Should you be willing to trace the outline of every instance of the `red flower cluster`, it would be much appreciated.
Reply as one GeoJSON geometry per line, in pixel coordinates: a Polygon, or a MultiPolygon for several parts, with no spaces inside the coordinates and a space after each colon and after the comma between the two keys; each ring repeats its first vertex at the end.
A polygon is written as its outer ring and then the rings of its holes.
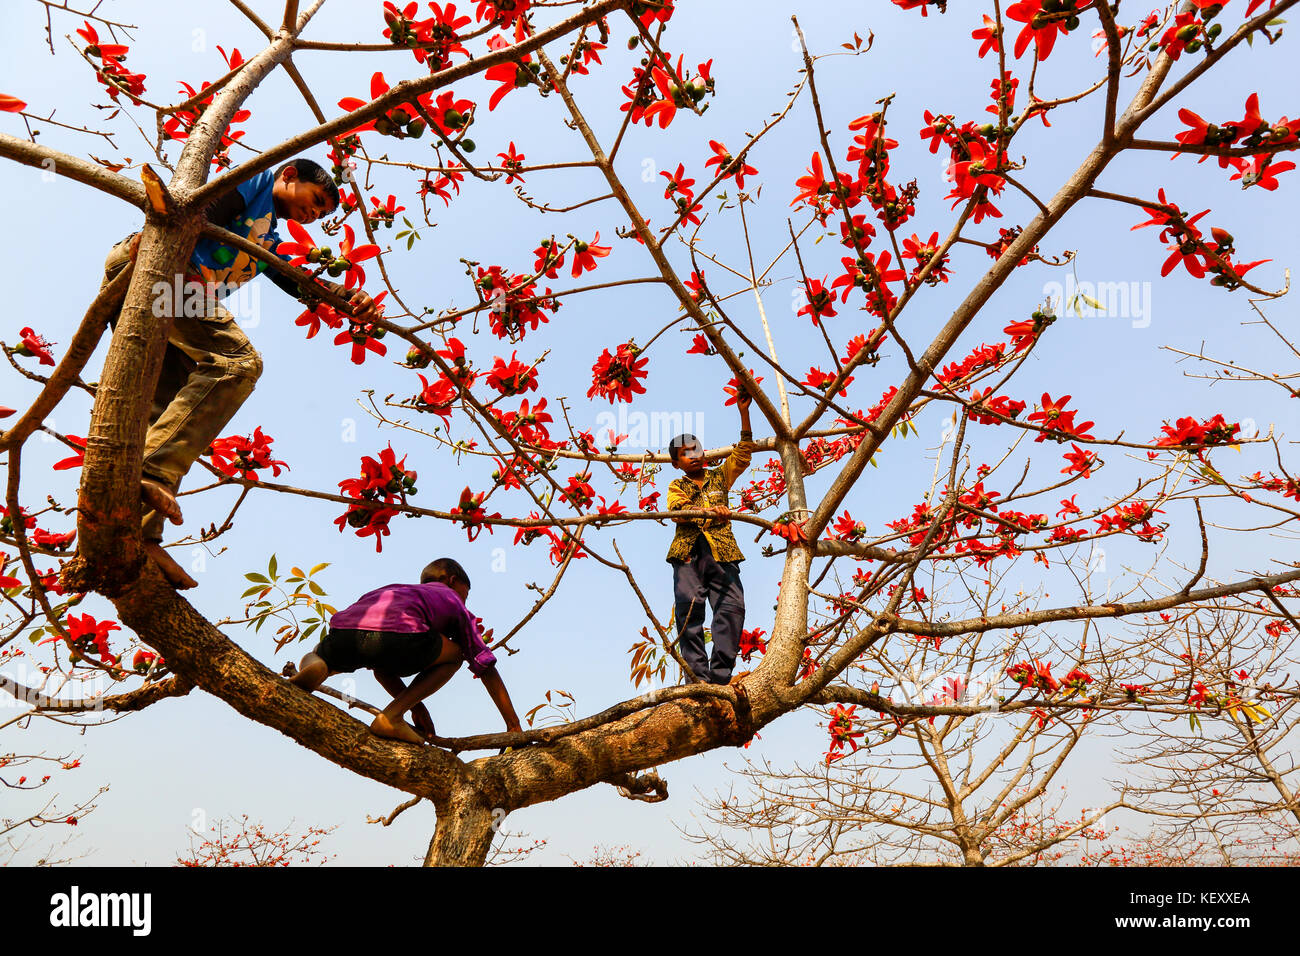
{"type": "Polygon", "coordinates": [[[406,496],[416,494],[417,473],[405,467],[406,457],[397,460],[391,444],[379,453],[378,459],[367,456],[361,458],[361,477],[348,479],[339,483],[340,491],[356,500],[345,513],[334,520],[340,531],[346,526],[354,528],[358,537],[374,536],[377,552],[382,552],[382,537],[389,534],[388,521],[399,512],[392,505],[405,503],[406,496]]]}
{"type": "Polygon", "coordinates": [[[1154,440],[1155,444],[1162,447],[1177,447],[1203,449],[1208,446],[1230,444],[1241,427],[1239,423],[1228,424],[1220,413],[1212,418],[1198,424],[1195,418],[1187,417],[1178,419],[1173,427],[1167,424],[1161,426],[1164,436],[1154,440]]]}
{"type": "Polygon", "coordinates": [[[1085,430],[1095,425],[1092,421],[1076,424],[1073,417],[1079,412],[1065,408],[1072,396],[1066,395],[1054,401],[1046,392],[1042,395],[1041,408],[1028,416],[1028,421],[1040,423],[1046,430],[1038,433],[1035,441],[1040,442],[1050,437],[1059,442],[1065,441],[1067,437],[1075,437],[1086,440],[1094,437],[1085,430]]]}
{"type": "Polygon", "coordinates": [[[400,12],[390,0],[385,0],[383,16],[387,26],[382,35],[395,46],[410,48],[417,62],[428,65],[431,72],[437,72],[448,67],[452,53],[460,53],[468,56],[468,52],[458,41],[458,32],[472,21],[468,17],[456,17],[456,4],[447,4],[446,10],[437,2],[428,4],[434,15],[424,20],[416,20],[419,4],[412,0],[400,12]]]}
{"type": "Polygon", "coordinates": [[[488,385],[506,396],[518,395],[538,388],[535,371],[537,366],[528,366],[517,359],[517,352],[512,352],[512,357],[508,364],[499,356],[495,357],[495,363],[485,379],[488,385]]]}
{"type": "Polygon", "coordinates": [[[586,472],[570,477],[565,488],[561,492],[560,499],[581,512],[587,510],[595,500],[594,490],[589,482],[590,472],[586,472]]]}
{"type": "Polygon", "coordinates": [[[865,735],[864,730],[854,730],[855,713],[856,705],[837,705],[831,711],[828,726],[830,745],[825,757],[827,764],[855,752],[859,746],[857,740],[865,735]],[[846,752],[845,745],[850,748],[846,752]]]}
{"type": "Polygon", "coordinates": [[[697,214],[701,207],[699,203],[695,202],[693,188],[696,180],[686,178],[684,165],[679,163],[675,173],[661,172],[660,175],[668,179],[663,198],[673,200],[679,216],[684,217],[686,222],[698,225],[700,221],[697,214]]]}
{"type": "Polygon", "coordinates": [[[419,377],[423,386],[421,392],[412,400],[419,410],[436,414],[442,417],[445,424],[449,424],[452,405],[458,395],[456,385],[444,376],[440,376],[431,384],[421,373],[419,377]]]}
{"type": "MultiPolygon", "coordinates": [[[[485,270],[479,266],[476,281],[476,290],[484,303],[490,305],[489,318],[492,332],[499,337],[514,342],[521,341],[529,329],[536,330],[540,325],[549,321],[548,309],[552,313],[560,308],[559,300],[550,297],[552,291],[548,286],[544,293],[539,293],[533,277],[513,275],[500,266],[492,266],[485,270]]],[[[554,255],[553,240],[545,240],[535,252],[540,256],[536,272],[550,275],[563,265],[564,254],[554,255]]],[[[596,249],[596,255],[608,254],[608,247],[583,247],[596,249]]]]}
{"type": "Polygon", "coordinates": [[[627,99],[619,108],[624,112],[630,112],[630,122],[635,123],[643,121],[650,127],[657,118],[659,128],[664,129],[671,124],[679,108],[699,109],[702,101],[714,91],[714,79],[710,76],[712,60],[698,64],[698,75],[693,77],[687,72],[683,73],[683,57],[679,56],[676,66],[670,72],[664,68],[666,59],[656,58],[649,67],[649,77],[643,67],[635,67],[631,84],[621,87],[627,99]]]}
{"type": "Polygon", "coordinates": [[[766,632],[761,628],[742,630],[739,646],[739,656],[744,662],[749,663],[753,653],[765,654],[767,643],[763,638],[766,632]]]}
{"type": "MultiPolygon", "coordinates": [[[[175,111],[164,124],[163,138],[181,141],[186,140],[194,126],[213,101],[215,91],[196,100],[191,106],[175,111]]],[[[234,113],[221,138],[219,147],[212,160],[219,170],[231,164],[227,149],[244,136],[244,130],[233,131],[234,125],[248,120],[251,116],[251,111],[241,108],[234,113]]],[[[233,49],[229,55],[218,45],[218,50],[225,60],[229,71],[243,65],[244,61],[239,49],[233,49]]],[[[186,94],[188,100],[194,100],[213,84],[205,80],[197,92],[189,83],[181,82],[181,91],[186,94]]]]}
{"type": "Polygon", "coordinates": [[[608,399],[612,405],[615,401],[632,402],[634,394],[643,394],[647,390],[640,384],[647,374],[645,367],[649,360],[637,357],[642,353],[633,340],[619,346],[613,355],[608,349],[603,350],[592,369],[592,384],[587,394],[587,398],[600,397],[608,399]]]}
{"type": "Polygon", "coordinates": [[[1055,693],[1059,688],[1059,683],[1051,674],[1051,664],[1042,664],[1039,660],[1035,659],[1031,661],[1020,662],[1007,669],[1007,675],[1020,684],[1022,688],[1035,688],[1046,694],[1055,693]]]}
{"type": "Polygon", "coordinates": [[[139,103],[139,98],[145,90],[145,74],[133,73],[123,66],[129,49],[126,45],[101,43],[94,27],[87,21],[83,21],[85,27],[76,31],[87,43],[85,55],[101,60],[97,72],[97,78],[105,87],[111,98],[116,102],[120,93],[125,92],[134,103],[139,103]]]}
{"type": "Polygon", "coordinates": [[[239,477],[258,482],[257,471],[272,468],[274,478],[279,476],[281,467],[288,468],[286,462],[271,459],[271,445],[275,439],[263,433],[259,425],[250,437],[232,436],[214,440],[207,452],[212,458],[214,466],[229,477],[239,477]]]}
{"type": "Polygon", "coordinates": [[[864,524],[852,518],[847,510],[835,523],[834,530],[836,537],[841,540],[857,541],[866,536],[869,531],[864,524]]]}
{"type": "Polygon", "coordinates": [[[1142,501],[1134,501],[1127,505],[1118,506],[1113,514],[1108,514],[1096,519],[1099,533],[1114,531],[1131,533],[1142,540],[1155,543],[1163,535],[1163,529],[1150,525],[1150,518],[1155,514],[1164,513],[1150,504],[1142,501]]]}
{"type": "Polygon", "coordinates": [[[1097,463],[1097,457],[1095,453],[1089,450],[1083,450],[1076,444],[1072,443],[1072,451],[1063,455],[1067,463],[1067,468],[1060,469],[1062,474],[1067,474],[1078,471],[1085,479],[1090,478],[1091,470],[1097,463]]]}
{"type": "Polygon", "coordinates": [[[1231,290],[1241,286],[1241,276],[1269,259],[1245,264],[1234,264],[1230,257],[1234,250],[1232,235],[1217,227],[1211,230],[1213,242],[1207,243],[1196,222],[1208,213],[1208,208],[1188,220],[1176,205],[1167,202],[1163,188],[1158,191],[1159,208],[1143,207],[1153,218],[1130,228],[1131,231],[1153,225],[1161,226],[1160,241],[1171,243],[1171,253],[1162,267],[1161,276],[1166,276],[1181,263],[1193,277],[1202,278],[1208,273],[1215,275],[1210,283],[1231,290]]]}
{"type": "MultiPolygon", "coordinates": [[[[377,117],[362,124],[349,132],[349,136],[372,130],[382,135],[398,138],[421,138],[428,125],[414,105],[398,105],[377,117]]],[[[451,90],[439,95],[439,104],[435,107],[433,91],[418,94],[415,100],[420,109],[434,118],[447,136],[462,130],[472,122],[474,104],[469,100],[456,101],[451,90]]],[[[391,88],[380,71],[372,75],[369,100],[352,97],[344,97],[338,101],[338,107],[350,113],[389,92],[391,88]]]]}
{"type": "Polygon", "coordinates": [[[485,519],[493,519],[501,517],[500,513],[487,514],[481,506],[486,497],[486,492],[472,493],[471,489],[467,486],[462,492],[457,506],[450,510],[450,514],[456,516],[466,530],[469,541],[474,541],[486,526],[490,533],[494,533],[491,524],[485,524],[485,519]]]}
{"type": "Polygon", "coordinates": [[[711,139],[708,144],[714,155],[705,162],[706,167],[717,165],[717,175],[733,177],[738,188],[744,189],[744,177],[757,175],[757,170],[741,160],[733,158],[722,143],[711,139]]]}
{"type": "Polygon", "coordinates": [[[344,225],[344,238],[340,244],[340,254],[335,256],[330,247],[318,247],[304,227],[292,220],[287,220],[287,227],[295,241],[279,243],[276,250],[278,255],[292,257],[289,264],[295,266],[314,265],[316,269],[313,275],[318,276],[324,271],[334,278],[343,276],[346,289],[360,288],[365,282],[365,272],[359,264],[380,254],[379,246],[372,244],[356,245],[355,233],[351,226],[344,225]]]}
{"type": "MultiPolygon", "coordinates": [[[[65,621],[68,640],[71,645],[73,663],[93,655],[98,657],[102,663],[112,666],[118,665],[119,659],[112,653],[109,641],[109,634],[113,631],[122,630],[118,624],[110,620],[98,621],[89,614],[75,615],[69,614],[65,621]]],[[[61,639],[60,635],[56,634],[39,642],[43,644],[61,639]]]]}
{"type": "Polygon", "coordinates": [[[916,267],[908,278],[908,285],[917,285],[920,281],[920,273],[932,260],[937,260],[925,278],[926,283],[932,285],[948,281],[948,255],[936,259],[939,245],[938,232],[934,231],[928,240],[922,240],[915,234],[903,241],[904,250],[900,257],[913,259],[916,263],[916,267]]]}
{"type": "MultiPolygon", "coordinates": [[[[1188,109],[1179,109],[1179,119],[1190,128],[1176,135],[1176,140],[1185,145],[1200,145],[1224,149],[1261,147],[1295,143],[1300,133],[1300,119],[1289,120],[1284,116],[1276,122],[1265,121],[1260,114],[1258,93],[1252,93],[1246,100],[1244,117],[1240,120],[1214,125],[1188,109]]],[[[1293,162],[1274,163],[1272,153],[1259,153],[1252,157],[1217,156],[1220,169],[1232,165],[1239,171],[1232,179],[1242,179],[1244,186],[1259,185],[1269,190],[1277,189],[1275,175],[1296,168],[1293,162]]],[[[1203,154],[1198,162],[1204,162],[1209,154],[1203,154]]]]}
{"type": "Polygon", "coordinates": [[[958,384],[971,377],[976,373],[987,369],[999,367],[1005,360],[1006,347],[1002,342],[994,345],[981,344],[959,363],[951,363],[943,368],[935,377],[937,381],[952,385],[958,384]]]}

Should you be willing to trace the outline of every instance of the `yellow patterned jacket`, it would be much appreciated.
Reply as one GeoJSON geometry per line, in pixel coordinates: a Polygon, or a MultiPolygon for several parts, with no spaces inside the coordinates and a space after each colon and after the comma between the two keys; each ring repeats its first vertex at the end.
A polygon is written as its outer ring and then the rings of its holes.
{"type": "MultiPolygon", "coordinates": [[[[729,504],[729,489],[748,467],[754,446],[753,442],[742,439],[734,447],[727,459],[719,466],[708,470],[703,485],[698,485],[690,477],[682,476],[672,481],[669,486],[666,506],[668,510],[697,510],[729,504]]],[[[732,531],[730,518],[696,518],[676,526],[676,532],[666,559],[688,561],[698,536],[703,533],[712,550],[715,562],[743,561],[744,557],[738,546],[732,531]]]]}

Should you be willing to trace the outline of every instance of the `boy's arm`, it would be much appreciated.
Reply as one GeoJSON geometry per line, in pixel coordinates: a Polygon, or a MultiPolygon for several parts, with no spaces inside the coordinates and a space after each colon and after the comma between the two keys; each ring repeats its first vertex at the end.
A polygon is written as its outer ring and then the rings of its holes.
{"type": "Polygon", "coordinates": [[[752,397],[741,390],[737,396],[737,405],[740,415],[741,432],[740,439],[723,465],[723,474],[726,487],[729,489],[748,467],[752,458],[753,440],[749,413],[752,397]]]}
{"type": "MultiPolygon", "coordinates": [[[[666,504],[666,510],[670,511],[679,510],[694,506],[680,482],[690,480],[679,478],[670,483],[666,504]]],[[[678,524],[693,524],[703,528],[709,519],[693,517],[680,517],[671,519],[678,524]]]]}
{"type": "Polygon", "coordinates": [[[247,205],[244,197],[236,188],[214,199],[208,206],[205,215],[209,222],[228,229],[237,217],[243,214],[247,205]]]}
{"type": "Polygon", "coordinates": [[[507,690],[495,666],[481,674],[480,679],[504,720],[508,731],[518,732],[522,730],[520,723],[507,690]]]}

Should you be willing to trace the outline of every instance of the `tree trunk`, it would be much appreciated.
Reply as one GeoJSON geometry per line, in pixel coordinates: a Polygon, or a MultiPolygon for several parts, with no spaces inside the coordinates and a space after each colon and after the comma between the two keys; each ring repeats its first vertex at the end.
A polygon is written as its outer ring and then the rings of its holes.
{"type": "Polygon", "coordinates": [[[505,815],[505,809],[488,807],[474,788],[458,788],[447,802],[436,804],[437,824],[425,859],[424,866],[483,866],[493,839],[505,815]]]}

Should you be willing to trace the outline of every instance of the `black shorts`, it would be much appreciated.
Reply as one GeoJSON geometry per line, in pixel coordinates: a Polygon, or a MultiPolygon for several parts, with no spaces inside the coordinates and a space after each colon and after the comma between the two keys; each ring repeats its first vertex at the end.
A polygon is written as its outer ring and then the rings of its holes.
{"type": "Polygon", "coordinates": [[[314,652],[325,661],[331,672],[352,672],[362,668],[382,671],[404,677],[419,673],[431,667],[441,653],[444,638],[438,632],[406,633],[338,628],[330,630],[327,635],[317,646],[314,652]]]}

